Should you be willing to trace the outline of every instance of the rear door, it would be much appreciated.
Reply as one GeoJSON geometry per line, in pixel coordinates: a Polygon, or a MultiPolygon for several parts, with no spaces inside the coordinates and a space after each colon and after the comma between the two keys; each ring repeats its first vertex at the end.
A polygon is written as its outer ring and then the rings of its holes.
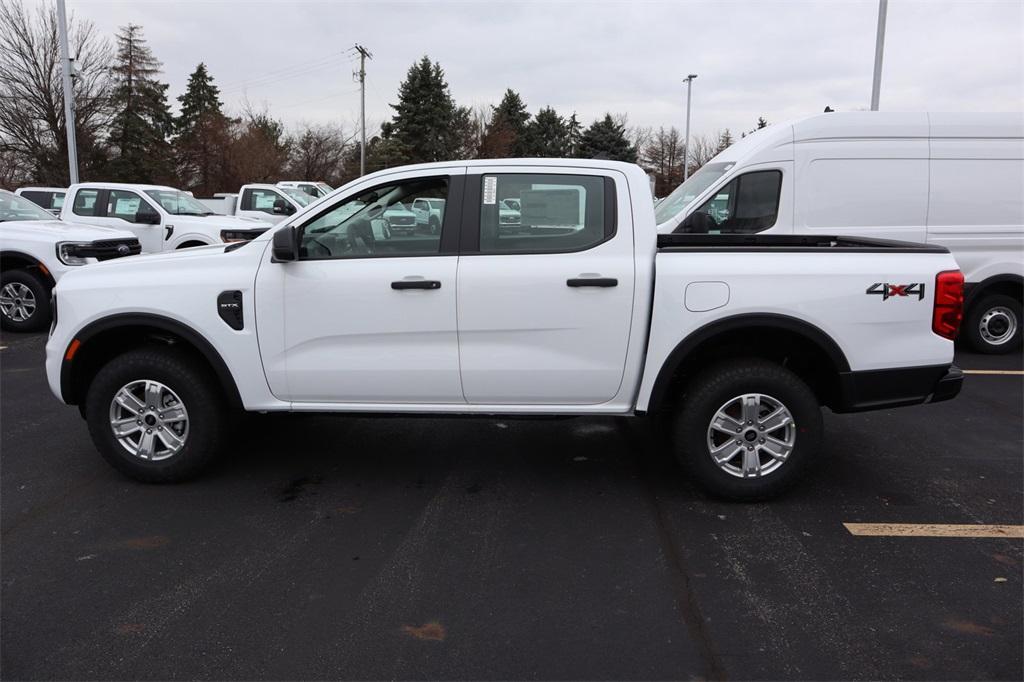
{"type": "Polygon", "coordinates": [[[458,277],[459,347],[463,390],[468,404],[515,404],[522,405],[597,404],[612,400],[621,385],[630,331],[634,289],[633,226],[625,176],[612,170],[538,167],[473,168],[468,176],[458,277]],[[510,198],[521,204],[520,222],[509,226],[500,221],[503,203],[510,198]]]}

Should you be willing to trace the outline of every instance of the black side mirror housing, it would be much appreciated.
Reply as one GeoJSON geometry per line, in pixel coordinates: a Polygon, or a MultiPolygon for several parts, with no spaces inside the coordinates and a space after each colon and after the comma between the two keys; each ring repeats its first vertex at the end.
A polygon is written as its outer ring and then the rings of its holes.
{"type": "Polygon", "coordinates": [[[284,214],[288,215],[293,214],[295,210],[285,199],[278,199],[274,201],[273,208],[273,212],[277,214],[284,214]]]}
{"type": "Polygon", "coordinates": [[[150,210],[141,210],[136,213],[134,222],[140,224],[146,224],[155,225],[160,224],[161,220],[160,216],[157,212],[150,210]]]}
{"type": "Polygon", "coordinates": [[[297,260],[297,250],[296,229],[292,226],[288,226],[276,231],[273,236],[272,243],[272,262],[288,262],[297,260]]]}

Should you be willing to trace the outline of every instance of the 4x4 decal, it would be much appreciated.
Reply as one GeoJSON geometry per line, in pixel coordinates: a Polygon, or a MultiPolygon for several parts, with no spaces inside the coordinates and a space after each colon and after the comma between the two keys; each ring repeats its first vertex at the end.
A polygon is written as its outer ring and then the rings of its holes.
{"type": "Polygon", "coordinates": [[[873,284],[867,288],[866,294],[871,295],[880,295],[883,301],[889,298],[898,296],[903,297],[916,294],[919,300],[923,300],[925,295],[925,283],[919,282],[917,283],[903,284],[877,283],[873,284]]]}

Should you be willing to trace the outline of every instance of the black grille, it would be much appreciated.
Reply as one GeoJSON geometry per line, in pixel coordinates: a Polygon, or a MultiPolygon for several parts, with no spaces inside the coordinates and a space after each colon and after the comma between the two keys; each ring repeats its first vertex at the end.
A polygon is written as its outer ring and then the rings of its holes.
{"type": "Polygon", "coordinates": [[[102,261],[132,255],[137,255],[141,253],[141,245],[137,239],[96,240],[90,244],[76,247],[73,255],[80,257],[90,257],[102,261]]]}

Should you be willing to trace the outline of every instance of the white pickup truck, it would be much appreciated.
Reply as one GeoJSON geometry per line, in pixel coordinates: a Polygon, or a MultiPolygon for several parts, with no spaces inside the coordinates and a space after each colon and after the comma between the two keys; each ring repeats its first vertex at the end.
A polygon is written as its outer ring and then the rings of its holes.
{"type": "Polygon", "coordinates": [[[272,223],[278,223],[314,202],[317,198],[300,189],[269,184],[252,183],[242,186],[238,193],[219,194],[212,198],[198,198],[197,201],[216,214],[263,220],[272,223]]]}
{"type": "Polygon", "coordinates": [[[647,177],[638,166],[605,160],[500,160],[428,164],[390,169],[359,178],[253,241],[102,264],[65,277],[55,292],[61,313],[47,346],[47,375],[55,396],[81,409],[96,447],[114,467],[141,481],[178,481],[195,475],[232,439],[229,410],[268,411],[541,415],[668,415],[676,454],[708,490],[735,499],[766,499],[790,485],[820,452],[823,405],[839,413],[947,400],[959,392],[963,375],[951,362],[962,306],[962,277],[948,251],[940,246],[827,236],[669,235],[674,225],[656,226],[647,177]],[[443,198],[441,231],[375,241],[370,223],[395,203],[412,204],[419,198],[443,198]],[[559,193],[549,217],[535,204],[528,213],[546,229],[511,234],[499,228],[500,202],[527,194],[539,205],[544,187],[559,193]],[[577,216],[561,197],[567,187],[578,193],[577,216]]]}
{"type": "Polygon", "coordinates": [[[144,254],[250,239],[264,232],[272,226],[270,222],[245,218],[217,215],[188,194],[172,187],[153,185],[110,183],[79,183],[71,186],[61,210],[60,219],[66,222],[110,227],[128,230],[137,236],[144,254]]]}
{"type": "Polygon", "coordinates": [[[108,228],[69,224],[61,221],[27,198],[0,189],[0,325],[5,330],[23,332],[39,331],[51,325],[51,290],[64,274],[85,265],[140,253],[139,241],[130,232],[108,228]]]}

